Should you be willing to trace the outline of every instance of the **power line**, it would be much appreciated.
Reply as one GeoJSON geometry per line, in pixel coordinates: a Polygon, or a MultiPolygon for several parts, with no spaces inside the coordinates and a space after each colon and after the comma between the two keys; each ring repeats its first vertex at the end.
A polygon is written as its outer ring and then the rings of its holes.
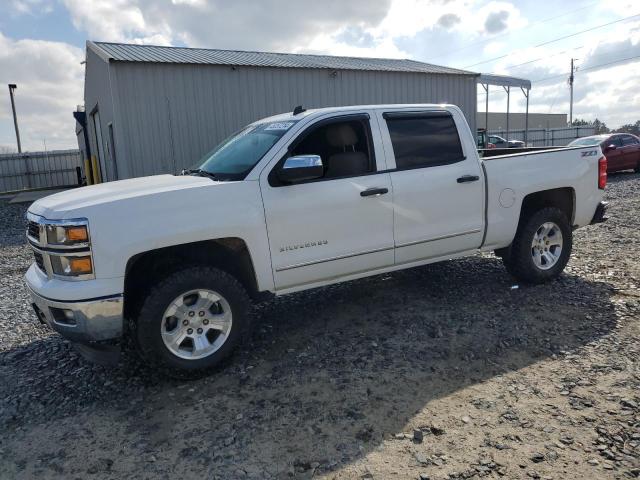
{"type": "MultiPolygon", "coordinates": [[[[635,55],[637,56],[633,56],[601,64],[583,68],[578,69],[575,74],[578,74],[586,71],[602,69],[604,67],[624,62],[629,60],[640,59],[640,55],[635,55]]],[[[532,84],[537,83],[542,83],[547,81],[556,79],[561,78],[567,78],[567,74],[560,74],[552,76],[534,80],[531,81],[532,84]]],[[[492,93],[495,94],[503,94],[507,92],[499,90],[492,93]]],[[[479,92],[478,96],[486,94],[483,92],[479,92]]]]}
{"type": "MultiPolygon", "coordinates": [[[[502,34],[496,35],[478,42],[473,42],[457,49],[447,51],[437,56],[428,58],[431,60],[439,58],[479,45],[481,45],[490,41],[510,35],[518,30],[509,31],[502,34]]],[[[520,29],[519,30],[524,30],[543,23],[557,19],[588,8],[599,3],[600,2],[593,2],[579,8],[565,12],[565,13],[534,22],[520,29]]]]}
{"type": "MultiPolygon", "coordinates": [[[[555,54],[529,61],[514,65],[507,66],[506,69],[510,70],[516,68],[529,64],[555,57],[560,55],[571,51],[580,49],[585,47],[585,45],[562,51],[555,54]]],[[[611,52],[606,53],[602,53],[595,55],[589,55],[589,59],[602,57],[605,56],[611,56],[611,52]]],[[[612,53],[618,54],[632,51],[636,51],[636,48],[630,48],[628,49],[624,49],[612,53]]],[[[495,72],[491,72],[491,74],[500,74],[495,72]]]]}
{"type": "MultiPolygon", "coordinates": [[[[584,30],[560,37],[535,45],[528,48],[536,48],[553,43],[569,38],[585,33],[601,28],[625,21],[640,16],[640,14],[636,14],[631,16],[627,17],[603,24],[592,27],[588,29],[584,30]]],[[[513,51],[506,54],[487,60],[473,64],[462,67],[463,68],[468,68],[488,63],[505,58],[509,56],[516,51],[513,51]]]]}
{"type": "MultiPolygon", "coordinates": [[[[506,67],[506,69],[512,69],[516,68],[533,63],[555,57],[571,51],[577,50],[585,47],[584,46],[584,45],[581,46],[559,52],[555,54],[539,58],[518,64],[506,67]]],[[[496,72],[492,72],[491,74],[496,74],[496,72]]]]}
{"type": "MultiPolygon", "coordinates": [[[[627,61],[629,60],[640,59],[640,55],[629,57],[609,62],[589,67],[581,68],[576,73],[581,73],[585,71],[601,69],[604,67],[615,64],[627,61]]],[[[562,77],[566,77],[566,73],[561,75],[558,75],[541,79],[533,80],[532,83],[540,83],[549,80],[562,77]]]]}

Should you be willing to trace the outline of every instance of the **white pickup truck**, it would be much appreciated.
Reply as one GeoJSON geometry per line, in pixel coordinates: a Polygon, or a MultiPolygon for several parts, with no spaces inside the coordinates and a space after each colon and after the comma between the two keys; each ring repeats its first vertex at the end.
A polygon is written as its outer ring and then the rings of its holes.
{"type": "Polygon", "coordinates": [[[597,145],[479,159],[474,137],[458,107],[447,105],[413,104],[339,107],[293,112],[260,120],[237,132],[206,155],[195,168],[176,175],[161,175],[113,182],[76,189],[42,198],[29,208],[27,237],[36,257],[25,277],[38,318],[98,360],[115,352],[120,338],[130,335],[145,361],[171,372],[198,371],[212,367],[231,352],[247,330],[250,302],[269,293],[279,295],[486,251],[495,251],[511,274],[523,282],[543,282],[559,276],[568,261],[572,246],[572,229],[604,220],[603,192],[606,182],[606,161],[597,145]]]}

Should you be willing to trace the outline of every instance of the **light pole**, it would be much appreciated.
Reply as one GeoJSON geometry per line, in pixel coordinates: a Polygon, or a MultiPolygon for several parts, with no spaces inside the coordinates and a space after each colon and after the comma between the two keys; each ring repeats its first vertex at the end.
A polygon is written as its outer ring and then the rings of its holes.
{"type": "Polygon", "coordinates": [[[16,112],[14,96],[14,90],[18,88],[16,84],[8,84],[9,89],[13,115],[16,137],[17,141],[18,153],[22,152],[21,148],[21,144],[19,131],[16,112]]]}

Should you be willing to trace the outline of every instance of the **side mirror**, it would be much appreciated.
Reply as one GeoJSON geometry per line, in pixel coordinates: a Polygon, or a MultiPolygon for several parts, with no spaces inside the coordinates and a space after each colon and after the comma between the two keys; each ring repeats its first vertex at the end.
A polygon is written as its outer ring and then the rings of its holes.
{"type": "Polygon", "coordinates": [[[278,170],[277,175],[280,180],[287,183],[293,183],[321,178],[324,174],[324,170],[322,160],[319,155],[300,155],[287,158],[282,167],[278,170]]]}
{"type": "Polygon", "coordinates": [[[616,145],[612,144],[609,145],[604,148],[604,152],[612,151],[617,149],[616,145]]]}

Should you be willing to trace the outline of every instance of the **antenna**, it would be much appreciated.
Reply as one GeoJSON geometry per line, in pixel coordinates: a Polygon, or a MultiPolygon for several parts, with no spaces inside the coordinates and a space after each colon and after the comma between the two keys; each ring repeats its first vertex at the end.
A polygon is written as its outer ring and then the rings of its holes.
{"type": "Polygon", "coordinates": [[[294,108],[293,113],[294,116],[304,112],[307,110],[303,108],[302,105],[299,105],[294,108]]]}

